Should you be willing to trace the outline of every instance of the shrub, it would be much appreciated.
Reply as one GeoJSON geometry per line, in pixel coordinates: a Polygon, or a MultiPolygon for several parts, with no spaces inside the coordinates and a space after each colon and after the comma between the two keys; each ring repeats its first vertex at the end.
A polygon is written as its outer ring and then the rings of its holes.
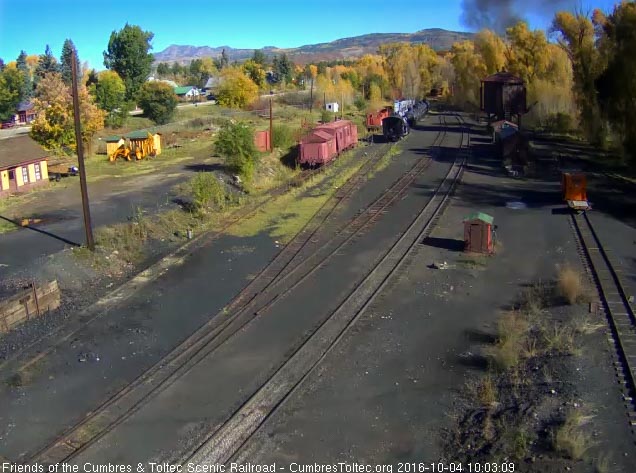
{"type": "Polygon", "coordinates": [[[273,126],[272,133],[273,131],[272,143],[273,147],[281,149],[288,149],[296,144],[295,137],[297,133],[290,127],[286,125],[282,124],[278,124],[273,126]]]}
{"type": "Polygon", "coordinates": [[[235,123],[230,123],[223,124],[217,136],[215,147],[216,152],[225,159],[226,165],[243,177],[244,180],[248,181],[252,178],[258,154],[254,144],[254,132],[252,128],[246,124],[241,122],[235,123]]]}
{"type": "Polygon", "coordinates": [[[354,101],[354,104],[359,111],[364,111],[366,110],[368,105],[366,100],[362,96],[358,96],[354,101]]]}
{"type": "Polygon", "coordinates": [[[201,210],[211,205],[222,210],[225,206],[226,200],[226,195],[224,187],[217,178],[214,173],[208,172],[199,172],[190,180],[190,186],[194,205],[197,210],[201,210]]]}
{"type": "Polygon", "coordinates": [[[168,123],[174,114],[177,104],[177,98],[172,88],[167,84],[157,81],[145,82],[140,91],[138,101],[139,105],[144,111],[144,115],[158,124],[163,124],[168,123]]]}
{"type": "Polygon", "coordinates": [[[321,115],[321,120],[324,124],[325,123],[333,121],[334,117],[334,113],[327,110],[322,110],[321,115]]]}
{"type": "Polygon", "coordinates": [[[583,293],[583,284],[581,276],[579,272],[570,266],[567,265],[558,269],[558,273],[557,286],[560,297],[561,296],[570,304],[575,304],[581,297],[583,293]]]}
{"type": "Polygon", "coordinates": [[[580,460],[586,452],[592,447],[593,443],[589,434],[583,431],[582,427],[589,421],[589,417],[585,417],[581,414],[577,412],[571,412],[560,427],[556,429],[553,435],[553,446],[554,450],[573,460],[580,460]]]}
{"type": "Polygon", "coordinates": [[[498,323],[498,339],[496,344],[491,353],[493,361],[498,368],[505,370],[515,367],[519,362],[523,353],[529,327],[527,323],[518,312],[510,312],[503,315],[498,323]]]}

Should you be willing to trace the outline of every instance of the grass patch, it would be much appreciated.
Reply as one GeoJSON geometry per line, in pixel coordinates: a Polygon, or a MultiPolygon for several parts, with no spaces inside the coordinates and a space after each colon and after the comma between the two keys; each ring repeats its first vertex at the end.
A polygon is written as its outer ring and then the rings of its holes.
{"type": "Polygon", "coordinates": [[[469,382],[467,386],[471,398],[476,400],[479,406],[486,408],[491,408],[495,406],[498,400],[497,393],[498,393],[494,378],[487,374],[482,380],[469,382]]]}
{"type": "Polygon", "coordinates": [[[3,234],[11,232],[16,230],[21,227],[14,224],[3,219],[0,219],[0,235],[3,234]]]}
{"type": "Polygon", "coordinates": [[[262,232],[266,232],[272,237],[284,243],[290,241],[315,213],[336,191],[345,182],[362,166],[363,160],[354,160],[355,152],[347,152],[342,155],[332,166],[309,181],[264,206],[258,213],[251,218],[232,227],[229,231],[232,235],[241,237],[254,236],[262,232]],[[302,195],[311,188],[316,188],[327,181],[331,181],[319,195],[302,195]]]}
{"type": "Polygon", "coordinates": [[[553,289],[551,285],[540,281],[525,288],[522,294],[520,309],[532,319],[541,315],[552,302],[553,296],[553,289]]]}
{"type": "Polygon", "coordinates": [[[118,160],[114,162],[110,162],[106,156],[100,155],[92,157],[86,161],[87,182],[95,182],[107,178],[120,178],[132,176],[137,176],[154,173],[163,168],[197,158],[209,158],[212,154],[212,141],[210,134],[210,139],[192,140],[188,140],[184,141],[181,147],[163,149],[161,154],[156,157],[151,157],[138,161],[129,161],[118,160]]]}
{"type": "Polygon", "coordinates": [[[578,460],[582,459],[584,455],[593,445],[592,436],[583,429],[584,425],[592,418],[584,415],[577,411],[572,411],[566,417],[563,423],[554,430],[552,445],[554,450],[567,458],[574,460],[578,460]]]}
{"type": "Polygon", "coordinates": [[[483,270],[487,267],[488,257],[489,256],[477,254],[463,254],[459,259],[458,257],[457,264],[467,269],[483,270]]]}
{"type": "Polygon", "coordinates": [[[498,337],[495,346],[490,349],[491,359],[495,367],[501,370],[508,370],[517,366],[523,355],[523,349],[529,329],[528,323],[519,312],[515,311],[505,313],[499,320],[497,329],[498,337]]]}
{"type": "Polygon", "coordinates": [[[555,323],[549,326],[541,328],[541,332],[545,346],[546,351],[566,355],[574,355],[580,353],[575,345],[575,330],[569,325],[564,325],[555,323]]]}
{"type": "Polygon", "coordinates": [[[388,167],[395,157],[402,153],[402,150],[399,142],[394,144],[392,144],[384,155],[380,160],[374,169],[373,169],[367,174],[367,178],[371,178],[375,176],[379,172],[383,170],[388,167]]]}

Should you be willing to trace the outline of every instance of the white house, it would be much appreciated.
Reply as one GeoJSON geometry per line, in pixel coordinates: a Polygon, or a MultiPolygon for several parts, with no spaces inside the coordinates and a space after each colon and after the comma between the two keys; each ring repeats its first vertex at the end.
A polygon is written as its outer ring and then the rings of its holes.
{"type": "Polygon", "coordinates": [[[198,88],[193,86],[184,86],[180,87],[175,87],[174,90],[175,94],[181,99],[188,100],[199,96],[200,92],[198,88]]]}

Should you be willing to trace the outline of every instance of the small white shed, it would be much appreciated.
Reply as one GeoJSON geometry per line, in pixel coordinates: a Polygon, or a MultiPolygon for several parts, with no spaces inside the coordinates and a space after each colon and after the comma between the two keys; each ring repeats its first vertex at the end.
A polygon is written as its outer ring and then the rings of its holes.
{"type": "Polygon", "coordinates": [[[332,102],[334,103],[326,103],[325,108],[326,110],[334,113],[338,113],[339,109],[339,104],[336,102],[332,102]]]}

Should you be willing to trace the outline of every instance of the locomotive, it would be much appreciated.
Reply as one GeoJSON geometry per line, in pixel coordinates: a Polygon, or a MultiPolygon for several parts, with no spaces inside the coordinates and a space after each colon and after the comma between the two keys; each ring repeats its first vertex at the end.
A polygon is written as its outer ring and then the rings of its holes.
{"type": "Polygon", "coordinates": [[[409,127],[406,118],[402,117],[398,115],[393,115],[383,119],[382,122],[383,136],[389,141],[395,142],[409,134],[409,127]]]}

